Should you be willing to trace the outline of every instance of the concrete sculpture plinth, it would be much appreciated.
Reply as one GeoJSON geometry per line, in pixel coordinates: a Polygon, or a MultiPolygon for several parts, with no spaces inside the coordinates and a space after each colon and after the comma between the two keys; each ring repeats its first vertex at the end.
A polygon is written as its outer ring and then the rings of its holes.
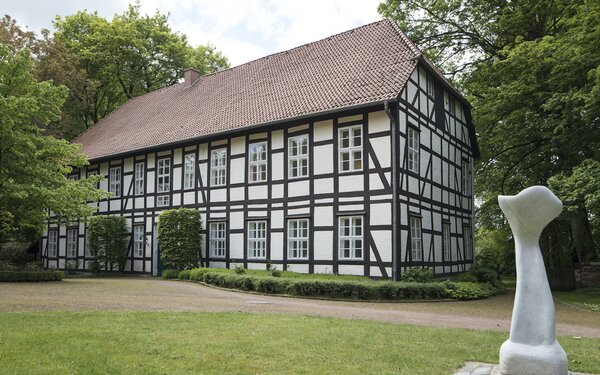
{"type": "Polygon", "coordinates": [[[568,375],[568,365],[566,353],[555,338],[555,309],[539,245],[539,239],[544,227],[560,214],[563,207],[561,202],[548,188],[541,186],[534,186],[524,190],[515,196],[498,196],[499,206],[507,218],[512,231],[515,243],[516,267],[517,277],[515,298],[509,339],[501,346],[499,372],[504,375],[568,375]]]}

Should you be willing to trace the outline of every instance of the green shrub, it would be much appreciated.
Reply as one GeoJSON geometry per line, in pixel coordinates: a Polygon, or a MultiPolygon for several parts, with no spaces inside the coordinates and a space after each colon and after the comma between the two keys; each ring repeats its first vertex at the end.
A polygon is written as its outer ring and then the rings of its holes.
{"type": "Polygon", "coordinates": [[[179,272],[178,278],[182,280],[189,280],[190,278],[190,276],[191,270],[183,270],[179,272]]]}
{"type": "Polygon", "coordinates": [[[161,276],[162,279],[175,279],[179,277],[179,271],[174,269],[166,269],[162,271],[161,276]]]}
{"type": "Polygon", "coordinates": [[[99,273],[102,269],[102,268],[98,260],[96,259],[94,259],[90,261],[87,268],[88,270],[89,271],[93,273],[99,273]]]}
{"type": "Polygon", "coordinates": [[[0,282],[33,282],[56,281],[61,281],[64,277],[64,273],[61,271],[40,271],[36,272],[20,271],[0,271],[0,282]]]}
{"type": "Polygon", "coordinates": [[[197,267],[200,259],[201,250],[200,246],[201,242],[202,222],[199,210],[184,208],[175,209],[162,211],[159,216],[158,225],[158,239],[160,246],[160,256],[162,264],[166,267],[180,270],[188,268],[197,267]]]}
{"type": "Polygon", "coordinates": [[[433,281],[433,272],[431,269],[427,268],[414,267],[406,270],[400,276],[400,280],[409,283],[429,283],[433,281]]]}
{"type": "Polygon", "coordinates": [[[116,270],[123,271],[127,260],[128,250],[128,245],[127,238],[129,234],[125,217],[117,216],[98,215],[89,218],[87,225],[87,233],[89,241],[89,245],[90,255],[94,257],[98,264],[98,271],[103,268],[106,270],[116,270]]]}
{"type": "Polygon", "coordinates": [[[35,260],[34,255],[26,252],[23,248],[23,246],[17,243],[7,243],[0,245],[0,266],[5,265],[10,265],[15,266],[19,268],[30,262],[35,260]]]}
{"type": "Polygon", "coordinates": [[[246,269],[241,265],[236,265],[234,268],[235,273],[238,274],[244,274],[246,273],[246,269]]]}
{"type": "Polygon", "coordinates": [[[447,282],[443,284],[445,284],[450,298],[461,300],[470,300],[487,298],[498,293],[496,288],[489,284],[478,283],[468,282],[447,282]]]}
{"type": "Polygon", "coordinates": [[[498,289],[489,284],[465,283],[448,282],[444,283],[436,282],[423,283],[411,282],[338,280],[293,278],[279,277],[275,278],[267,276],[269,274],[257,275],[237,274],[231,270],[198,268],[189,271],[189,279],[224,288],[252,291],[269,294],[283,294],[312,297],[341,298],[369,300],[380,299],[388,300],[409,299],[475,299],[484,298],[499,293],[498,289]]]}
{"type": "Polygon", "coordinates": [[[272,267],[269,271],[271,276],[276,277],[281,277],[282,273],[282,271],[277,269],[276,267],[272,267]]]}
{"type": "Polygon", "coordinates": [[[23,271],[36,272],[43,271],[45,270],[42,263],[38,261],[33,261],[26,263],[22,268],[23,271]]]}
{"type": "Polygon", "coordinates": [[[460,274],[456,277],[456,281],[461,282],[476,282],[478,281],[476,276],[472,273],[468,271],[460,274]]]}

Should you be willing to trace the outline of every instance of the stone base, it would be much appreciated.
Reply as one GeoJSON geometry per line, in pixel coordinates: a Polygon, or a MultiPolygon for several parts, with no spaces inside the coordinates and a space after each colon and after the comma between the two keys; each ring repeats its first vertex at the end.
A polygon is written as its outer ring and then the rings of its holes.
{"type": "Polygon", "coordinates": [[[557,341],[550,345],[539,345],[535,346],[516,343],[508,340],[500,347],[500,354],[499,375],[568,375],[568,365],[566,353],[557,341]]]}
{"type": "MultiPolygon", "coordinates": [[[[464,366],[453,375],[499,375],[498,365],[484,363],[478,362],[466,362],[464,366]]],[[[584,373],[572,372],[568,371],[568,375],[594,375],[584,373]]]]}

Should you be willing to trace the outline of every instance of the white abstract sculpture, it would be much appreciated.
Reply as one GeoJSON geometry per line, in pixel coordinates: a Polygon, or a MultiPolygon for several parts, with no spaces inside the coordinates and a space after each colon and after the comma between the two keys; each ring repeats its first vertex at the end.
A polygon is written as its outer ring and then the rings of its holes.
{"type": "Polygon", "coordinates": [[[539,238],[544,227],[561,213],[563,207],[561,201],[545,186],[534,186],[521,191],[517,196],[498,196],[499,206],[507,218],[512,231],[515,243],[517,281],[514,305],[509,339],[501,346],[499,372],[504,375],[568,375],[567,355],[555,338],[555,309],[539,245],[539,238]]]}

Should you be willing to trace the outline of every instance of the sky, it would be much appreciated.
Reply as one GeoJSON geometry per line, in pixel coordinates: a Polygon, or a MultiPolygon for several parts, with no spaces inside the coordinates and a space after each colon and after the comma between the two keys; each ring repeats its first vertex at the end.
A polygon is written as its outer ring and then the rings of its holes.
{"type": "MultiPolygon", "coordinates": [[[[236,0],[140,0],[142,13],[152,14],[157,10],[164,14],[169,14],[169,22],[173,30],[186,35],[191,45],[196,46],[211,43],[228,57],[232,67],[255,59],[327,37],[381,19],[377,12],[377,5],[383,0],[236,0]]],[[[16,20],[19,25],[37,33],[43,28],[52,29],[52,21],[56,15],[67,16],[80,10],[97,11],[99,15],[109,19],[116,13],[122,13],[133,0],[0,0],[0,13],[9,15],[16,20]]]]}

